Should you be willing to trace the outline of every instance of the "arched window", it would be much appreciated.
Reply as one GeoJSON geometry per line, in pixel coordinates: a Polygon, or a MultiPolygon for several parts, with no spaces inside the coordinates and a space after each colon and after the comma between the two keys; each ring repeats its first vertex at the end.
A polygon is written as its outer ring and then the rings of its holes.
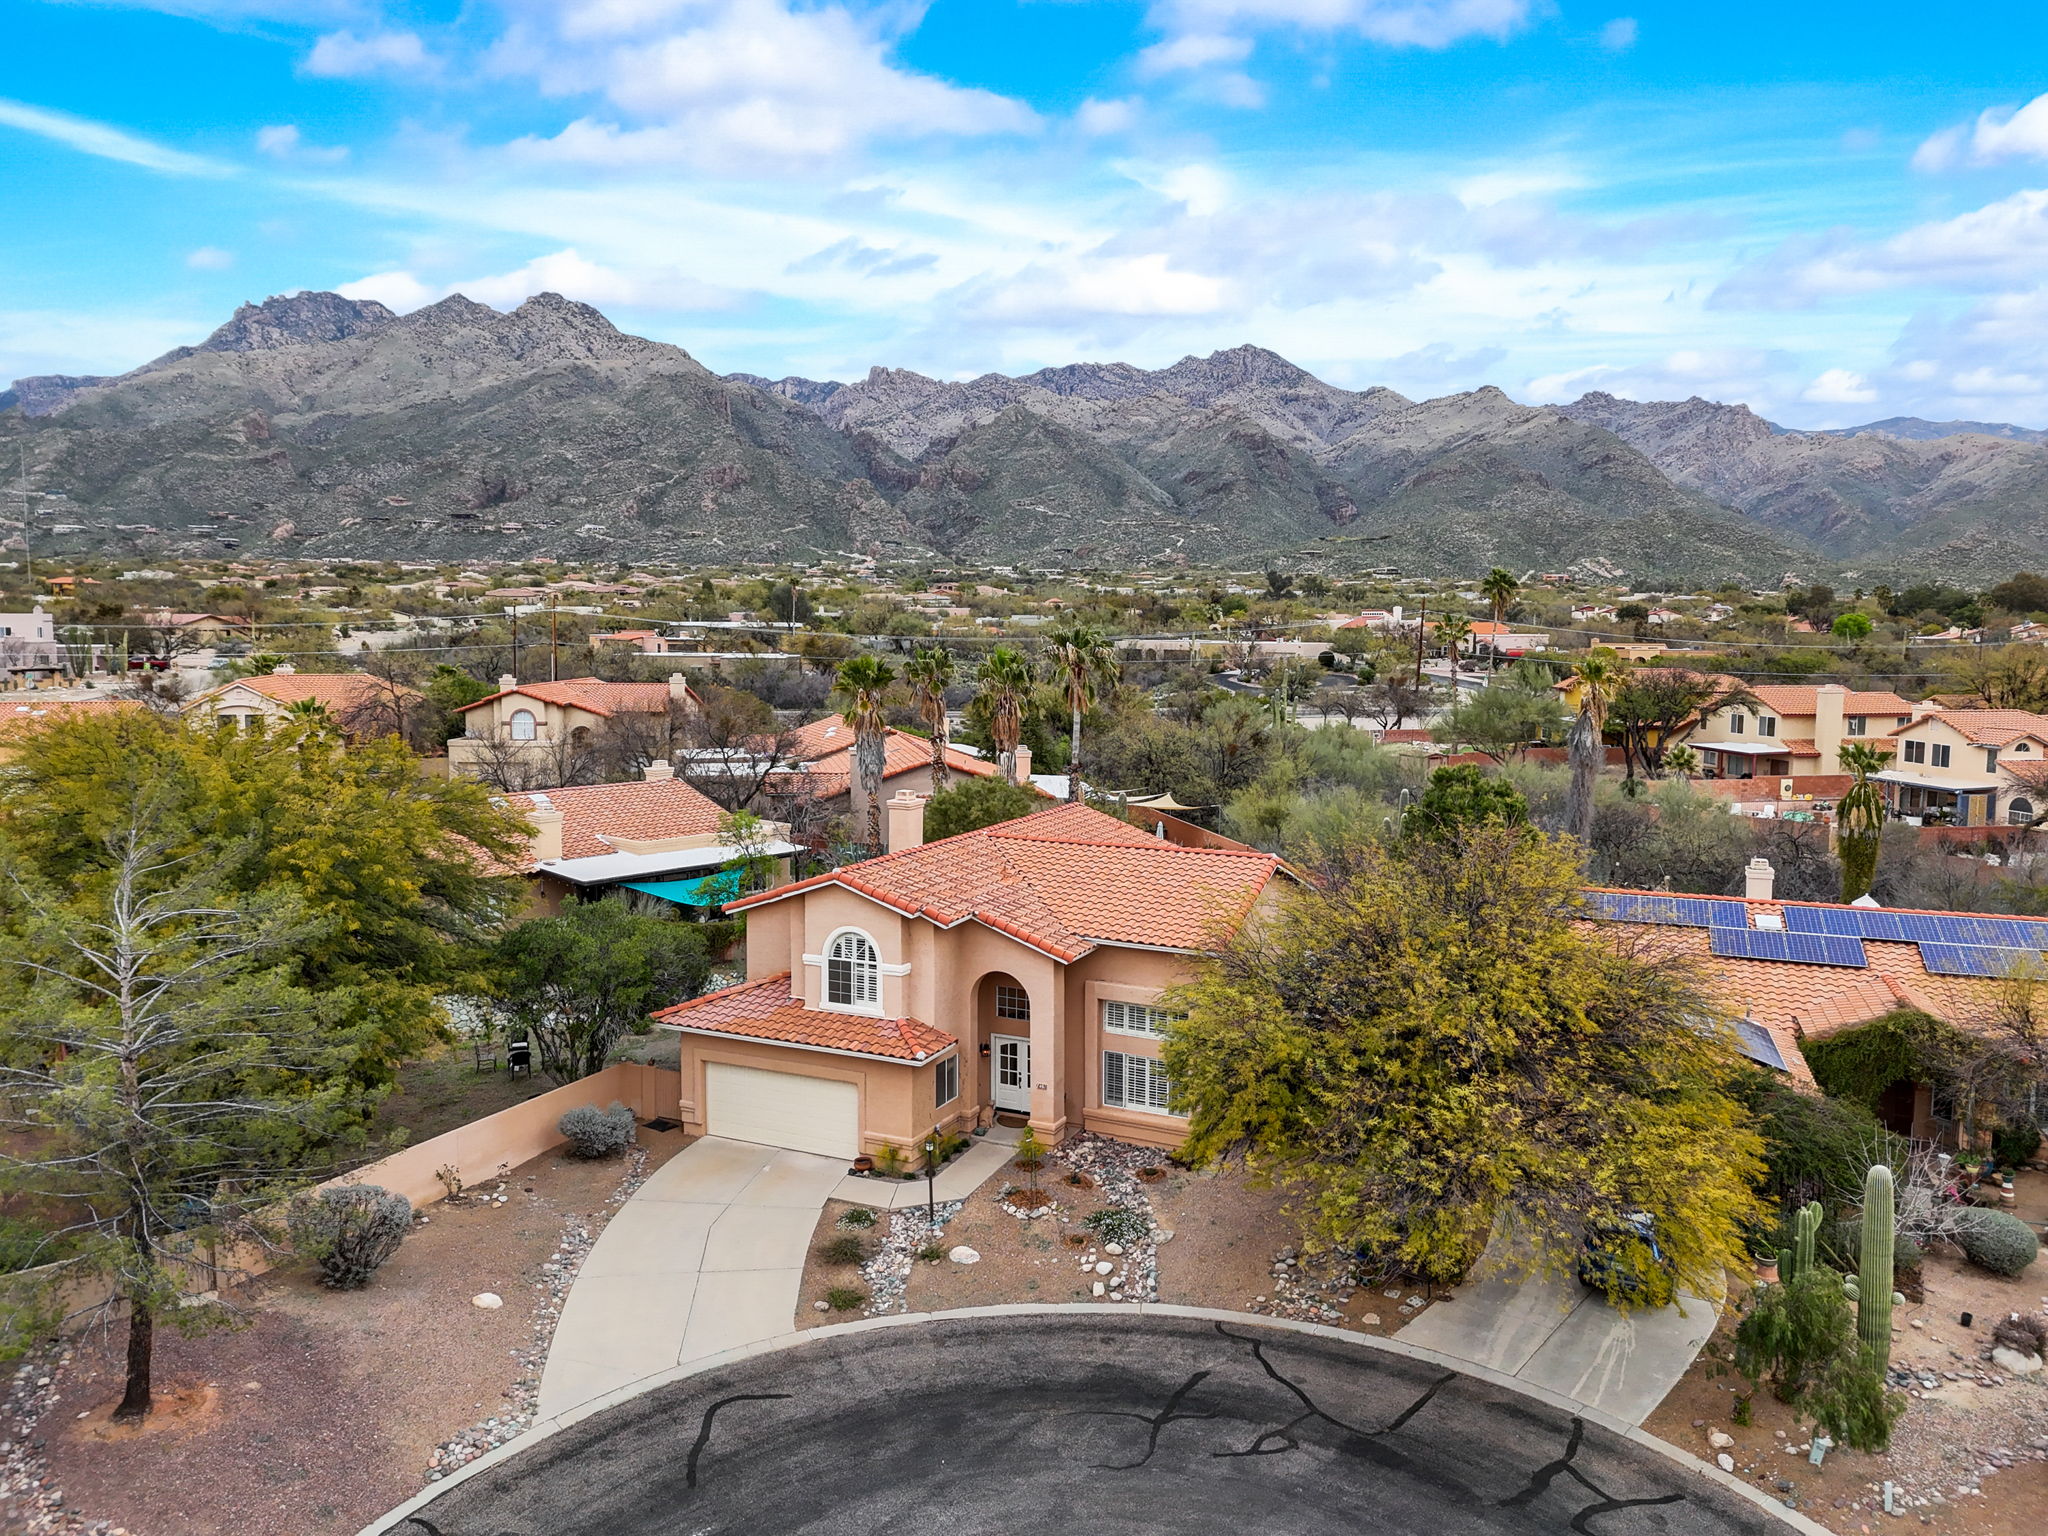
{"type": "Polygon", "coordinates": [[[2008,823],[2014,825],[2025,825],[2032,822],[2035,812],[2030,800],[2024,797],[2015,797],[2008,802],[2007,809],[2008,823]]]}
{"type": "Polygon", "coordinates": [[[536,739],[537,732],[535,716],[529,711],[523,709],[515,711],[510,717],[509,722],[511,740],[519,741],[530,741],[536,739]]]}
{"type": "Polygon", "coordinates": [[[879,1005],[879,956],[874,944],[865,934],[856,931],[841,934],[832,941],[826,955],[827,1001],[832,1005],[847,1007],[871,1007],[879,1005]]]}

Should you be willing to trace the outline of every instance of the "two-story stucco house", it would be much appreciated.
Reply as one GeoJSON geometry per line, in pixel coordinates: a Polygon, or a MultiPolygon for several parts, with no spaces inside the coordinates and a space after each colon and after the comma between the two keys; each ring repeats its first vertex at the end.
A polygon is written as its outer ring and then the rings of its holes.
{"type": "Polygon", "coordinates": [[[1963,826],[1986,826],[2000,821],[2030,824],[2042,803],[2040,766],[2048,762],[2048,716],[2017,710],[1983,709],[1929,709],[1921,705],[1910,718],[1891,731],[1885,744],[1893,750],[1892,761],[1874,778],[1883,783],[1889,807],[1902,817],[1925,818],[1963,826]]]}
{"type": "Polygon", "coordinates": [[[510,676],[501,677],[498,691],[457,711],[465,721],[465,733],[448,741],[450,774],[491,780],[509,788],[542,788],[569,782],[576,755],[622,725],[636,731],[649,759],[669,760],[670,731],[675,722],[701,709],[701,701],[680,673],[664,682],[610,682],[592,677],[522,684],[510,676]]]}
{"type": "Polygon", "coordinates": [[[1049,1144],[1080,1128],[1165,1147],[1184,1137],[1159,1060],[1166,991],[1188,977],[1188,963],[1274,899],[1279,861],[1261,852],[1178,847],[1086,806],[1067,805],[921,846],[922,799],[903,793],[888,804],[891,853],[729,904],[749,918],[745,983],[656,1013],[656,1020],[680,1035],[681,1117],[690,1131],[850,1158],[893,1145],[913,1155],[926,1132],[985,1124],[997,1112],[1027,1120],[1049,1144]]]}
{"type": "Polygon", "coordinates": [[[1852,692],[1837,685],[1760,684],[1749,689],[1757,702],[1724,708],[1704,719],[1681,739],[1700,755],[1702,772],[1708,777],[1741,778],[1839,774],[1841,745],[1849,741],[1872,741],[1881,745],[1891,732],[1912,716],[1917,706],[1894,693],[1852,692]]]}
{"type": "Polygon", "coordinates": [[[246,731],[287,718],[295,706],[316,705],[348,736],[358,740],[391,735],[410,736],[413,728],[438,713],[424,695],[401,682],[360,673],[299,673],[291,664],[279,664],[269,673],[234,680],[202,693],[185,705],[186,712],[209,715],[246,731]]]}

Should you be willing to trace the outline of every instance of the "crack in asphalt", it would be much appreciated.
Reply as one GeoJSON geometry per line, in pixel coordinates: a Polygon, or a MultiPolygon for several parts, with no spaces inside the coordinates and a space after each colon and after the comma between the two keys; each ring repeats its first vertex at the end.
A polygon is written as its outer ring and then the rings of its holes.
{"type": "Polygon", "coordinates": [[[1365,1430],[1335,1417],[1317,1404],[1307,1391],[1281,1371],[1267,1358],[1262,1341],[1231,1332],[1222,1322],[1212,1324],[1219,1336],[1247,1345],[1266,1375],[1293,1395],[1303,1406],[1304,1411],[1282,1425],[1260,1433],[1246,1449],[1211,1452],[1212,1457],[1231,1458],[1279,1454],[1301,1448],[1293,1432],[1302,1424],[1316,1418],[1359,1439],[1370,1440],[1396,1432],[1427,1406],[1441,1389],[1457,1379],[1457,1372],[1446,1372],[1388,1424],[1377,1430],[1365,1430]]]}
{"type": "Polygon", "coordinates": [[[1149,1426],[1148,1442],[1144,1454],[1136,1461],[1119,1464],[1097,1463],[1091,1465],[1100,1470],[1131,1470],[1144,1466],[1157,1451],[1160,1435],[1170,1424],[1184,1420],[1195,1421],[1212,1419],[1219,1416],[1216,1411],[1183,1413],[1179,1411],[1181,1402],[1213,1372],[1204,1369],[1195,1373],[1170,1395],[1161,1411],[1156,1414],[1119,1410],[1084,1410],[1080,1416],[1094,1416],[1129,1418],[1149,1426]]]}
{"type": "Polygon", "coordinates": [[[704,1412],[696,1438],[687,1455],[685,1486],[694,1489],[698,1484],[698,1470],[699,1458],[709,1442],[715,1417],[721,1409],[739,1402],[783,1400],[789,1399],[793,1394],[779,1393],[739,1394],[721,1399],[709,1405],[704,1412]]]}
{"type": "Polygon", "coordinates": [[[1588,1491],[1598,1496],[1599,1502],[1589,1505],[1571,1518],[1571,1529],[1583,1536],[1592,1536],[1589,1522],[1597,1516],[1627,1508],[1684,1502],[1685,1496],[1677,1493],[1648,1498],[1618,1499],[1596,1484],[1573,1463],[1584,1441],[1585,1424],[1582,1418],[1573,1416],[1570,1436],[1563,1456],[1537,1469],[1521,1492],[1498,1501],[1498,1507],[1519,1508],[1527,1506],[1543,1495],[1559,1475],[1569,1476],[1588,1491]]]}

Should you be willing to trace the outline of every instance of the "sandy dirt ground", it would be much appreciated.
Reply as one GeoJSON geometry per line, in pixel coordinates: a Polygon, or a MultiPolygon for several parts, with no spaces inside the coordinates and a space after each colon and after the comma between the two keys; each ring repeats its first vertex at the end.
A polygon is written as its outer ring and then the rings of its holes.
{"type": "MultiPolygon", "coordinates": [[[[624,1166],[619,1161],[583,1163],[550,1154],[518,1168],[504,1183],[505,1204],[435,1205],[365,1290],[328,1292],[302,1272],[275,1273],[241,1289],[248,1325],[188,1340],[161,1326],[155,1373],[166,1407],[133,1432],[108,1419],[121,1387],[120,1338],[82,1337],[39,1429],[64,1504],[140,1536],[239,1536],[256,1530],[306,1536],[345,1536],[421,1488],[437,1444],[506,1407],[517,1384],[532,1372],[535,1326],[551,1296],[542,1270],[574,1222],[596,1232],[614,1208],[624,1166]],[[485,1291],[504,1297],[501,1309],[481,1310],[470,1299],[485,1291]]],[[[685,1144],[685,1137],[641,1131],[649,1172],[685,1144]]]]}

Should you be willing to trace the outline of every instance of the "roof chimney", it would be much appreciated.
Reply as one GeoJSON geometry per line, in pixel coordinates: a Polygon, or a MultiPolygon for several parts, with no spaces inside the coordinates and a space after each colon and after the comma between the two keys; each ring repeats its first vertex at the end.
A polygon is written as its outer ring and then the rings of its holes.
{"type": "Polygon", "coordinates": [[[517,688],[519,682],[515,674],[502,674],[498,680],[498,687],[500,692],[509,691],[517,688]]]}
{"type": "Polygon", "coordinates": [[[672,780],[675,776],[673,764],[665,760],[649,762],[645,767],[643,773],[644,780],[648,782],[656,782],[672,780]]]}
{"type": "Polygon", "coordinates": [[[295,675],[296,669],[291,663],[279,663],[271,669],[273,675],[289,676],[295,675]]]}
{"type": "Polygon", "coordinates": [[[531,856],[535,863],[558,860],[563,856],[565,813],[555,807],[547,795],[536,792],[529,796],[531,806],[526,815],[533,830],[531,856]]]}
{"type": "Polygon", "coordinates": [[[891,853],[922,845],[924,838],[923,823],[926,798],[904,788],[885,804],[885,848],[891,853]]]}
{"type": "Polygon", "coordinates": [[[1767,901],[1774,899],[1775,870],[1767,859],[1759,856],[1749,860],[1745,870],[1745,899],[1767,901]]]}
{"type": "Polygon", "coordinates": [[[1028,747],[1020,743],[1013,753],[1000,754],[998,760],[1000,769],[1012,782],[1022,785],[1030,782],[1032,753],[1028,747]]]}
{"type": "Polygon", "coordinates": [[[696,701],[690,689],[687,677],[684,673],[673,673],[668,676],[669,694],[672,706],[686,713],[693,711],[696,706],[696,701]]]}

